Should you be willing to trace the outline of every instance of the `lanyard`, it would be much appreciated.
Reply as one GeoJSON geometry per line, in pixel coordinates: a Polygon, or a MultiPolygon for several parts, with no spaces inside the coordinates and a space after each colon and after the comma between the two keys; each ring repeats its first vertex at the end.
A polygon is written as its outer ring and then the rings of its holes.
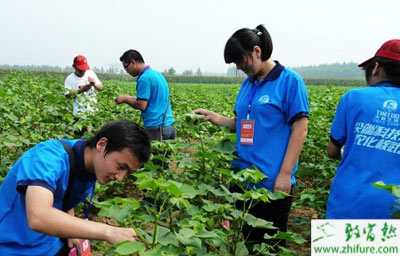
{"type": "Polygon", "coordinates": [[[255,85],[250,86],[252,87],[250,93],[250,95],[248,105],[247,113],[246,117],[248,121],[249,120],[249,116],[251,111],[252,106],[252,102],[254,98],[255,94],[257,90],[257,85],[253,84],[255,85]]]}
{"type": "Polygon", "coordinates": [[[89,216],[89,212],[91,208],[93,205],[93,201],[95,190],[95,182],[94,185],[92,187],[89,197],[90,197],[89,202],[89,204],[86,204],[84,208],[84,215],[87,220],[89,216]]]}

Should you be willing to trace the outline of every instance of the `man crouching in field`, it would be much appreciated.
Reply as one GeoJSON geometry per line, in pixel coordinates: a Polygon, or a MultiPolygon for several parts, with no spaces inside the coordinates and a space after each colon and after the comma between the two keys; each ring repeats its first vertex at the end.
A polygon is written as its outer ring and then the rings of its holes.
{"type": "MultiPolygon", "coordinates": [[[[149,159],[150,151],[150,144],[149,139],[144,130],[134,123],[127,121],[116,121],[105,125],[95,136],[88,140],[49,140],[38,144],[23,154],[14,164],[8,173],[0,187],[0,255],[28,255],[32,256],[41,255],[59,255],[64,246],[63,241],[59,238],[104,240],[112,244],[127,240],[135,240],[135,230],[128,228],[121,228],[74,217],[74,207],[79,203],[85,201],[88,196],[92,198],[96,180],[103,184],[113,180],[121,181],[127,174],[139,168],[149,159]]],[[[71,240],[67,243],[72,247],[71,240]]]]}

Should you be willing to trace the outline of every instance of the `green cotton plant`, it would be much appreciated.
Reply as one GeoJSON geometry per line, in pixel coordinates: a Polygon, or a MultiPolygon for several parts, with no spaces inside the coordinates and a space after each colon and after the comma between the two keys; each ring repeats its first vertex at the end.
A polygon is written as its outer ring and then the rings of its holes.
{"type": "MultiPolygon", "coordinates": [[[[233,117],[232,107],[239,89],[239,84],[226,85],[202,84],[182,84],[170,83],[170,95],[178,137],[175,141],[153,142],[153,159],[146,164],[144,169],[128,177],[122,182],[112,182],[96,190],[95,204],[101,219],[112,218],[121,226],[135,228],[139,241],[114,247],[94,241],[94,253],[102,255],[210,255],[272,255],[270,244],[264,243],[250,247],[240,231],[243,225],[261,226],[270,224],[258,220],[247,213],[247,208],[235,208],[237,202],[249,205],[262,201],[269,202],[282,196],[263,189],[248,189],[247,183],[256,183],[259,173],[249,169],[241,174],[232,172],[230,164],[235,148],[236,135],[230,131],[201,120],[192,110],[198,108],[210,109],[223,115],[233,117]],[[233,185],[242,186],[241,193],[229,191],[233,185]]],[[[72,114],[72,100],[64,98],[64,79],[67,74],[22,72],[7,72],[0,76],[0,173],[0,182],[16,159],[30,147],[41,141],[52,138],[75,138],[76,131],[84,127],[88,130],[83,136],[88,139],[99,127],[112,120],[129,119],[141,124],[140,113],[126,104],[116,105],[114,99],[119,95],[125,94],[134,95],[134,82],[118,76],[102,80],[104,87],[97,95],[99,109],[94,115],[75,120],[72,114]]],[[[309,86],[311,111],[308,136],[301,156],[297,189],[299,194],[293,204],[299,207],[311,207],[323,213],[331,177],[334,173],[337,163],[324,157],[330,124],[339,96],[349,89],[330,86],[309,86]]],[[[288,235],[285,239],[292,241],[294,237],[288,235]]]]}
{"type": "Polygon", "coordinates": [[[98,216],[103,217],[109,217],[115,219],[120,224],[124,224],[126,219],[132,214],[134,214],[136,210],[140,207],[140,203],[136,199],[130,198],[126,198],[114,197],[114,198],[103,201],[102,202],[94,201],[94,206],[100,209],[98,216]]]}

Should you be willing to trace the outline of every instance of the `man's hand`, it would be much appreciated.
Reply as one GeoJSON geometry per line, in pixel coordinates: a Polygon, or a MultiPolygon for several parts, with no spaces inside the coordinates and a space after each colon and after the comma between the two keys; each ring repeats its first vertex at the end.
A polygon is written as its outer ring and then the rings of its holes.
{"type": "Polygon", "coordinates": [[[94,83],[88,83],[90,84],[79,86],[78,89],[79,87],[79,92],[85,92],[89,90],[90,90],[91,87],[94,86],[94,83]]]}
{"type": "Polygon", "coordinates": [[[125,102],[126,96],[124,95],[119,95],[121,96],[117,96],[116,100],[115,98],[115,103],[118,104],[126,103],[125,102]]]}
{"type": "Polygon", "coordinates": [[[69,98],[73,98],[76,97],[77,93],[78,95],[78,90],[75,90],[71,89],[69,90],[65,93],[65,97],[69,99],[69,98]]]}
{"type": "Polygon", "coordinates": [[[106,241],[112,244],[114,244],[125,241],[132,241],[137,240],[136,232],[131,228],[123,228],[119,227],[109,226],[109,228],[106,232],[106,241]]]}
{"type": "Polygon", "coordinates": [[[115,98],[115,103],[118,104],[127,103],[128,105],[131,101],[131,103],[135,101],[136,101],[136,97],[127,95],[119,95],[121,96],[117,96],[116,100],[115,98]]]}

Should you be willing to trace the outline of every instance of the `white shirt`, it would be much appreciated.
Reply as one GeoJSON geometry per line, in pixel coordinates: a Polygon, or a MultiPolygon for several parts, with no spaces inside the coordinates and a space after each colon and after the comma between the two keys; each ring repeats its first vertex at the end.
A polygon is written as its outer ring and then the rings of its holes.
{"type": "MultiPolygon", "coordinates": [[[[73,116],[81,116],[82,114],[95,112],[97,109],[96,89],[92,86],[89,90],[82,93],[77,94],[74,99],[73,108],[73,116]]],[[[89,84],[92,80],[96,86],[101,84],[101,82],[98,78],[94,71],[88,69],[82,77],[78,77],[75,73],[71,73],[65,80],[64,86],[66,95],[72,91],[77,91],[80,87],[89,84]]]]}

